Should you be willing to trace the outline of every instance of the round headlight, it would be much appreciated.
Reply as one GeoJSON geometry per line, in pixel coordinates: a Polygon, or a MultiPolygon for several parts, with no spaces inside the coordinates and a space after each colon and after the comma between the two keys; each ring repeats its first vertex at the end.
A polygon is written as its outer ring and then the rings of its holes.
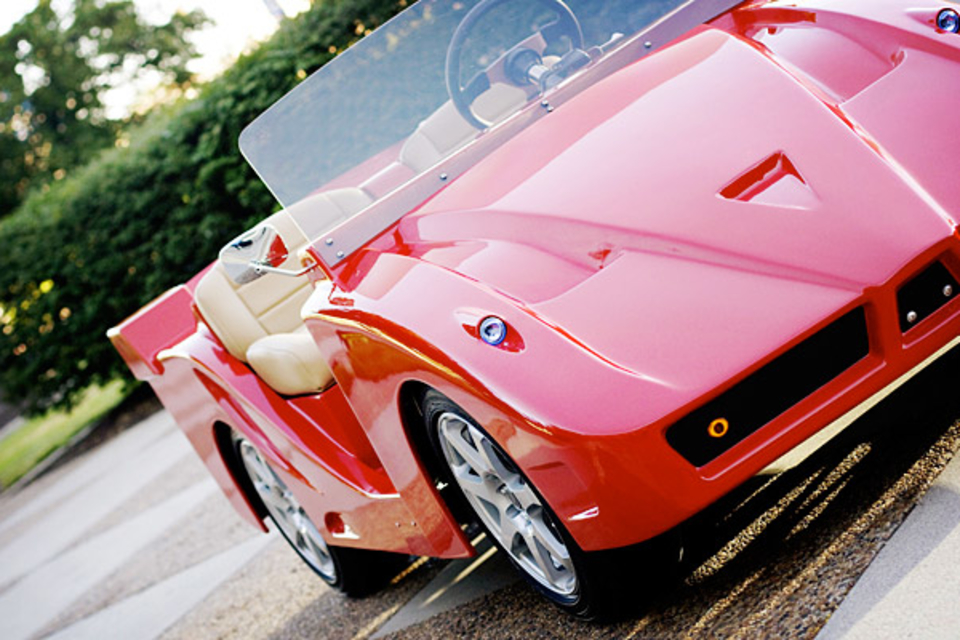
{"type": "Polygon", "coordinates": [[[507,334],[507,327],[503,320],[494,316],[488,316],[482,320],[479,326],[479,333],[482,340],[486,343],[492,346],[498,346],[503,342],[507,334]]]}
{"type": "Polygon", "coordinates": [[[936,19],[937,27],[942,30],[953,33],[957,33],[960,32],[960,14],[956,11],[952,9],[944,9],[939,12],[936,19]]]}

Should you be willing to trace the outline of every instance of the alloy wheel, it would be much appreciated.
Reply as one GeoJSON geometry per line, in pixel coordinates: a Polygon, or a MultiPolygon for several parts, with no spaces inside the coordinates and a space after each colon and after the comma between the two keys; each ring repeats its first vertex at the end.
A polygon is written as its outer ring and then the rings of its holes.
{"type": "Polygon", "coordinates": [[[254,487],[270,515],[284,536],[307,563],[319,573],[324,580],[332,584],[337,580],[336,567],[327,544],[314,524],[287,486],[274,471],[256,448],[246,440],[240,440],[239,445],[240,456],[254,487]]]}
{"type": "Polygon", "coordinates": [[[441,414],[436,422],[440,446],[452,475],[469,503],[492,535],[520,568],[538,583],[561,597],[571,596],[577,591],[578,581],[570,553],[552,520],[550,513],[531,486],[507,457],[488,436],[460,415],[449,411],[441,414]]]}

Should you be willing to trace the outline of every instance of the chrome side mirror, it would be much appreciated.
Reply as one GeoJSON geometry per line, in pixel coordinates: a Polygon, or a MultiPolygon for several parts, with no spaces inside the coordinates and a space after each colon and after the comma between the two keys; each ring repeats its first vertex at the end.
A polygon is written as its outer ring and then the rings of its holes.
{"type": "Polygon", "coordinates": [[[309,265],[300,270],[292,270],[279,268],[287,259],[289,255],[288,249],[282,237],[276,229],[268,224],[261,224],[245,232],[224,246],[219,253],[219,259],[229,277],[238,284],[246,284],[268,273],[273,273],[294,277],[302,275],[309,270],[309,265]]]}

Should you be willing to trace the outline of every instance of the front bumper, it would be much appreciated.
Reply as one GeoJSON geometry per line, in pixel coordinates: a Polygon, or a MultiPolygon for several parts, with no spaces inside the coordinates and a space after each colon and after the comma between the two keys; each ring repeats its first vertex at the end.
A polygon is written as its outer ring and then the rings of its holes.
{"type": "MultiPolygon", "coordinates": [[[[899,292],[933,263],[944,264],[955,278],[960,272],[960,253],[953,239],[919,256],[882,287],[868,288],[854,304],[839,310],[812,331],[691,404],[653,423],[624,434],[586,437],[575,445],[580,454],[567,447],[564,467],[579,478],[589,499],[570,500],[567,489],[560,489],[558,513],[582,549],[592,550],[624,546],[649,539],[682,523],[758,473],[785,469],[805,458],[910,379],[960,345],[960,296],[955,296],[904,330],[899,292]],[[670,445],[667,435],[675,424],[707,406],[804,341],[859,308],[864,312],[869,346],[865,356],[708,460],[691,462],[670,445]]],[[[702,419],[704,432],[711,426],[711,420],[702,419]]],[[[537,469],[530,473],[538,487],[537,469]]]]}

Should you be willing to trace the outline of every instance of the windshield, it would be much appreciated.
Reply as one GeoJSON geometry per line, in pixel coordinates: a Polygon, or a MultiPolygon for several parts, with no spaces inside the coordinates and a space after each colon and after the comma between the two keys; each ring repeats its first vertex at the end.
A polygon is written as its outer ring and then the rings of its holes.
{"type": "Polygon", "coordinates": [[[538,97],[546,82],[557,81],[602,53],[602,47],[651,25],[686,0],[497,0],[421,0],[310,76],[243,131],[240,141],[243,154],[284,207],[316,192],[341,187],[360,187],[374,200],[420,174],[445,156],[538,97]],[[451,63],[458,88],[448,92],[446,66],[451,63]],[[460,24],[459,46],[449,47],[460,24]],[[476,6],[484,4],[465,24],[464,20],[476,6]],[[574,20],[564,16],[565,10],[573,13],[574,20]]]}

